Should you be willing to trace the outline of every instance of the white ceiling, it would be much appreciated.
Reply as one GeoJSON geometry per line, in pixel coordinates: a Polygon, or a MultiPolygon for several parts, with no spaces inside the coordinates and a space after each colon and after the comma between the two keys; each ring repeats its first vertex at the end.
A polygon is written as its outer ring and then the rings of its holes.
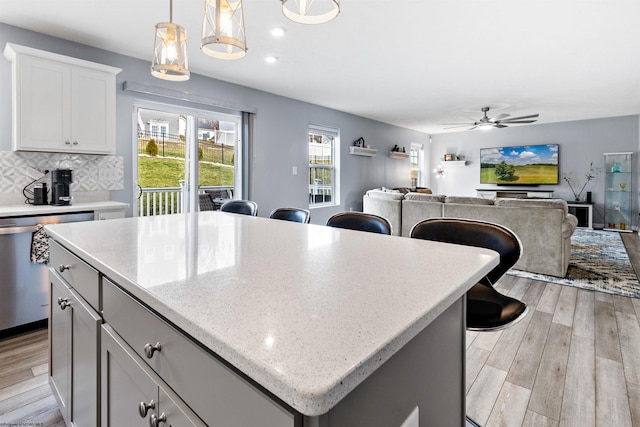
{"type": "MultiPolygon", "coordinates": [[[[204,0],[174,0],[173,21],[185,27],[188,35],[190,68],[192,72],[428,133],[440,133],[446,130],[439,123],[478,120],[481,106],[491,106],[490,117],[503,113],[517,116],[540,113],[539,123],[640,114],[640,2],[636,0],[392,0],[342,0],[340,15],[328,24],[307,26],[288,21],[282,14],[279,0],[244,0],[244,9],[248,51],[244,59],[227,62],[211,58],[198,51],[204,0]],[[278,40],[269,34],[273,27],[285,27],[286,35],[278,40]],[[267,64],[263,59],[271,54],[280,58],[276,64],[267,64]]],[[[168,20],[169,0],[0,0],[0,21],[5,23],[150,61],[154,42],[154,24],[168,20]]]]}

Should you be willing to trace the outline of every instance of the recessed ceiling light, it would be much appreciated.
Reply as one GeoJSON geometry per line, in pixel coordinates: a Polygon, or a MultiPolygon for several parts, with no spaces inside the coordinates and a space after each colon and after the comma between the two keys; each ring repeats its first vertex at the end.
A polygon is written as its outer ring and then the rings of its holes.
{"type": "Polygon", "coordinates": [[[278,57],[274,56],[268,56],[264,58],[267,63],[274,63],[278,61],[278,57]]]}
{"type": "Polygon", "coordinates": [[[271,31],[272,36],[277,37],[282,37],[285,35],[286,31],[284,28],[280,27],[275,27],[277,28],[273,28],[271,31]]]}

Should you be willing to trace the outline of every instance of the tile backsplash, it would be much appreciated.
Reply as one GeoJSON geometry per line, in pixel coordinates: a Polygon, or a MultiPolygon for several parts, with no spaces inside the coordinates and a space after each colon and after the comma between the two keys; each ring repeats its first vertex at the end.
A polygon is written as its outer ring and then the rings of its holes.
{"type": "MultiPolygon", "coordinates": [[[[55,169],[73,169],[73,181],[71,185],[71,194],[82,197],[82,192],[103,192],[111,190],[122,190],[124,186],[124,161],[122,156],[102,155],[68,154],[34,152],[0,151],[0,200],[19,202],[24,200],[22,193],[23,188],[35,179],[33,169],[42,173],[46,170],[51,171],[55,169]]],[[[46,175],[38,180],[50,184],[50,176],[46,175]]]]}

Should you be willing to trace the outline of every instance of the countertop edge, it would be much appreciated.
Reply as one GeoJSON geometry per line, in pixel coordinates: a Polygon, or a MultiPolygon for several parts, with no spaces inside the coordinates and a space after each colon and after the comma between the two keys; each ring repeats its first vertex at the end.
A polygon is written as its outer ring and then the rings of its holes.
{"type": "Polygon", "coordinates": [[[85,211],[90,211],[116,209],[125,209],[131,206],[127,203],[112,201],[98,201],[94,202],[86,202],[63,206],[47,205],[31,205],[25,204],[0,206],[0,218],[5,218],[21,216],[54,215],[56,214],[71,213],[85,211]]]}

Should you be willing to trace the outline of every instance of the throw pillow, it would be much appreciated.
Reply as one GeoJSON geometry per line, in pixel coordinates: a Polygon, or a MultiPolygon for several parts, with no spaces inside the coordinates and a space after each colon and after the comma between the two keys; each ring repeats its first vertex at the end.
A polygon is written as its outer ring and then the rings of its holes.
{"type": "Polygon", "coordinates": [[[411,191],[410,190],[410,189],[406,187],[400,187],[392,189],[401,193],[405,194],[411,191]]]}
{"type": "Polygon", "coordinates": [[[428,188],[416,188],[415,192],[423,194],[432,194],[432,190],[428,188]]]}

